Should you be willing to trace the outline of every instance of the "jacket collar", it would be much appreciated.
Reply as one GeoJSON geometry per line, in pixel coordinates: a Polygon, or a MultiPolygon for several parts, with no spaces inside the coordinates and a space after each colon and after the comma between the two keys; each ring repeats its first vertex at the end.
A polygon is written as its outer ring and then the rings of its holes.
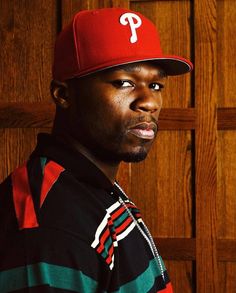
{"type": "Polygon", "coordinates": [[[114,186],[103,172],[94,164],[87,158],[79,152],[69,145],[65,143],[53,135],[52,134],[40,133],[37,139],[37,145],[34,151],[31,155],[31,158],[38,156],[42,157],[46,157],[56,162],[62,166],[67,170],[73,173],[74,176],[79,180],[90,184],[96,187],[104,189],[110,191],[114,189],[114,186]]]}

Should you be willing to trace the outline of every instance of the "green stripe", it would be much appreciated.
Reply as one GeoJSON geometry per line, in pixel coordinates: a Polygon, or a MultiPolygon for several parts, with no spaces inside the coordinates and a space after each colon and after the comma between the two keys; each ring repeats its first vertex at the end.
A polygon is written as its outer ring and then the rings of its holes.
{"type": "Polygon", "coordinates": [[[124,213],[119,216],[119,218],[115,219],[114,224],[115,227],[121,226],[119,225],[126,220],[129,216],[129,215],[125,210],[124,213]]]}
{"type": "MultiPolygon", "coordinates": [[[[130,292],[140,293],[149,292],[150,290],[154,285],[155,281],[157,277],[161,276],[161,272],[159,266],[157,262],[157,259],[152,259],[149,263],[149,265],[147,269],[140,275],[135,279],[131,281],[120,287],[118,291],[114,291],[111,293],[125,293],[130,292]]],[[[165,267],[163,261],[161,260],[164,271],[165,267]]]]}
{"type": "Polygon", "coordinates": [[[110,248],[113,242],[110,236],[109,236],[104,245],[104,249],[101,255],[106,259],[108,255],[109,248],[110,248]]]}
{"type": "Polygon", "coordinates": [[[24,267],[20,267],[5,271],[0,272],[0,292],[5,293],[29,287],[39,286],[44,285],[48,285],[52,287],[66,290],[70,290],[75,292],[84,293],[95,292],[98,285],[96,281],[81,272],[81,271],[73,269],[67,267],[59,266],[41,262],[36,264],[30,265],[24,267]]]}
{"type": "Polygon", "coordinates": [[[47,158],[45,157],[40,157],[40,161],[41,165],[42,173],[44,176],[44,169],[46,164],[47,158]]]}

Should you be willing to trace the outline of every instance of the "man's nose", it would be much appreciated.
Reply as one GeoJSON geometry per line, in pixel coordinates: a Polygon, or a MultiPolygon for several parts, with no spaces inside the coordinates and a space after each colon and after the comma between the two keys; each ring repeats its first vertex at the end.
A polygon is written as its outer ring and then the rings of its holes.
{"type": "Polygon", "coordinates": [[[153,90],[149,88],[145,88],[138,91],[137,91],[135,100],[132,104],[132,109],[135,111],[146,112],[155,113],[155,112],[159,113],[161,109],[162,105],[162,96],[160,90],[159,92],[153,91],[153,90]]]}

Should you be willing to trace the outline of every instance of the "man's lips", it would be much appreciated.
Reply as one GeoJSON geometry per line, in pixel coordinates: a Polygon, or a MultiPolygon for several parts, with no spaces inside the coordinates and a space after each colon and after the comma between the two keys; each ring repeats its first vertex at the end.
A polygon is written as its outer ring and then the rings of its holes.
{"type": "Polygon", "coordinates": [[[153,122],[144,122],[142,123],[136,124],[136,125],[129,128],[128,131],[130,133],[139,138],[150,140],[154,139],[155,135],[157,131],[157,124],[153,122]]]}

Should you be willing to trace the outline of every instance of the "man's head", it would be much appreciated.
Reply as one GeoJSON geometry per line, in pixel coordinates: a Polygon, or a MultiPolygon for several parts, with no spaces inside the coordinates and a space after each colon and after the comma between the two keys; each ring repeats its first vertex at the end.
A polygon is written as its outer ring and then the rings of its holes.
{"type": "Polygon", "coordinates": [[[53,81],[51,87],[52,95],[57,105],[57,111],[54,130],[66,132],[88,151],[100,159],[113,162],[128,161],[139,161],[145,158],[157,133],[157,124],[162,102],[161,92],[167,75],[175,75],[187,72],[192,69],[192,63],[178,56],[163,56],[161,49],[159,39],[155,26],[141,14],[127,10],[118,9],[105,9],[79,12],[59,36],[56,43],[53,71],[53,81]]]}
{"type": "Polygon", "coordinates": [[[140,62],[121,66],[92,74],[84,77],[71,79],[65,83],[53,83],[53,96],[58,108],[63,109],[59,120],[64,116],[63,125],[61,123],[60,127],[65,129],[68,133],[88,150],[96,156],[103,160],[118,162],[120,161],[137,162],[145,158],[156,136],[158,128],[158,118],[162,104],[162,100],[161,91],[164,86],[166,76],[162,69],[148,62],[140,62]]]}

